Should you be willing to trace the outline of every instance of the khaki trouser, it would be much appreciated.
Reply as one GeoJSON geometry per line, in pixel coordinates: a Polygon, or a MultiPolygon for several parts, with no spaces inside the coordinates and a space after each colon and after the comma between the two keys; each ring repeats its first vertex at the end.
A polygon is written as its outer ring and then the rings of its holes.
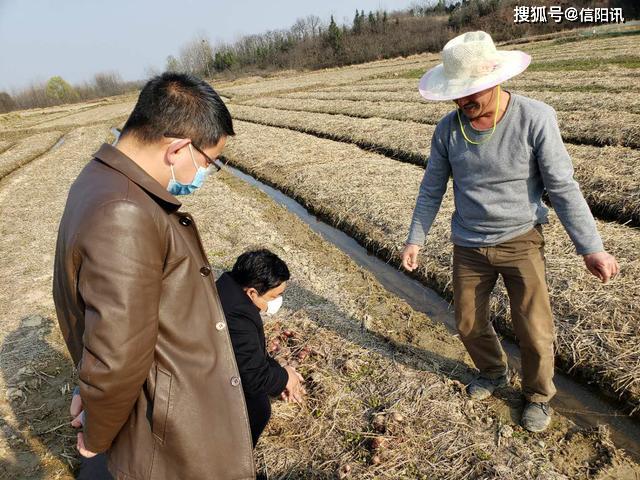
{"type": "Polygon", "coordinates": [[[455,316],[460,337],[477,368],[487,377],[496,378],[505,373],[507,366],[505,354],[490,320],[489,299],[499,274],[502,275],[508,293],[514,330],[519,342],[522,360],[523,393],[527,400],[534,402],[548,402],[556,392],[553,382],[554,366],[554,326],[545,274],[544,240],[542,226],[538,225],[529,232],[495,246],[474,248],[454,246],[453,271],[455,316]]]}

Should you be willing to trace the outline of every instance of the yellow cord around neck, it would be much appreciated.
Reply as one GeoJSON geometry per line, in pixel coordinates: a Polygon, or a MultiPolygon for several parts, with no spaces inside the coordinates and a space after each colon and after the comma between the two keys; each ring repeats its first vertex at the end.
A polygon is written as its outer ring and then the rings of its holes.
{"type": "Polygon", "coordinates": [[[493,125],[491,133],[486,138],[479,142],[475,142],[468,138],[465,132],[460,116],[460,108],[456,109],[458,119],[463,136],[467,142],[476,145],[484,143],[490,139],[495,131],[497,123],[497,119],[499,111],[500,103],[500,96],[501,90],[499,84],[497,87],[498,91],[498,95],[494,117],[493,125]]]}

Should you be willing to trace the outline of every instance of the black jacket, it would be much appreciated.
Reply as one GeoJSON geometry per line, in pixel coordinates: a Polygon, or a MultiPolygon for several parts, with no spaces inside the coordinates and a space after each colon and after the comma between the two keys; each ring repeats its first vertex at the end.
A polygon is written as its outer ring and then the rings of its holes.
{"type": "Polygon", "coordinates": [[[237,282],[226,272],[221,275],[216,284],[226,319],[245,395],[249,397],[263,395],[276,396],[283,392],[288,380],[288,373],[278,362],[267,354],[263,324],[258,309],[237,282]]]}

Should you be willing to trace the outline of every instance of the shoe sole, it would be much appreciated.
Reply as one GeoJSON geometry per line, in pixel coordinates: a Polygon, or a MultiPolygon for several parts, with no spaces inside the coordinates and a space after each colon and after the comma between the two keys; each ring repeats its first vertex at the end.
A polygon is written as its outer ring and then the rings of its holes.
{"type": "Polygon", "coordinates": [[[548,422],[543,426],[540,428],[528,426],[525,422],[521,422],[521,426],[526,430],[530,432],[537,433],[539,433],[545,431],[550,426],[551,422],[551,418],[549,418],[548,422]]]}

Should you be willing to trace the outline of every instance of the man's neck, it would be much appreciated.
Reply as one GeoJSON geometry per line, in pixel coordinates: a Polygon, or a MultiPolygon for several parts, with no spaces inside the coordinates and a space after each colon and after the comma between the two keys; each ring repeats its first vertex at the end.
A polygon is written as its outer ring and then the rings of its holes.
{"type": "Polygon", "coordinates": [[[156,180],[161,185],[166,188],[168,184],[170,176],[169,169],[160,164],[158,160],[158,155],[153,146],[142,145],[132,138],[123,137],[116,143],[115,147],[146,172],[150,176],[156,180]]]}
{"type": "MultiPolygon", "coordinates": [[[[477,130],[487,130],[493,128],[495,113],[495,102],[491,110],[472,120],[470,122],[473,128],[477,130]]],[[[502,119],[508,107],[511,95],[506,91],[501,89],[500,94],[500,106],[496,122],[496,124],[502,119]]]]}

